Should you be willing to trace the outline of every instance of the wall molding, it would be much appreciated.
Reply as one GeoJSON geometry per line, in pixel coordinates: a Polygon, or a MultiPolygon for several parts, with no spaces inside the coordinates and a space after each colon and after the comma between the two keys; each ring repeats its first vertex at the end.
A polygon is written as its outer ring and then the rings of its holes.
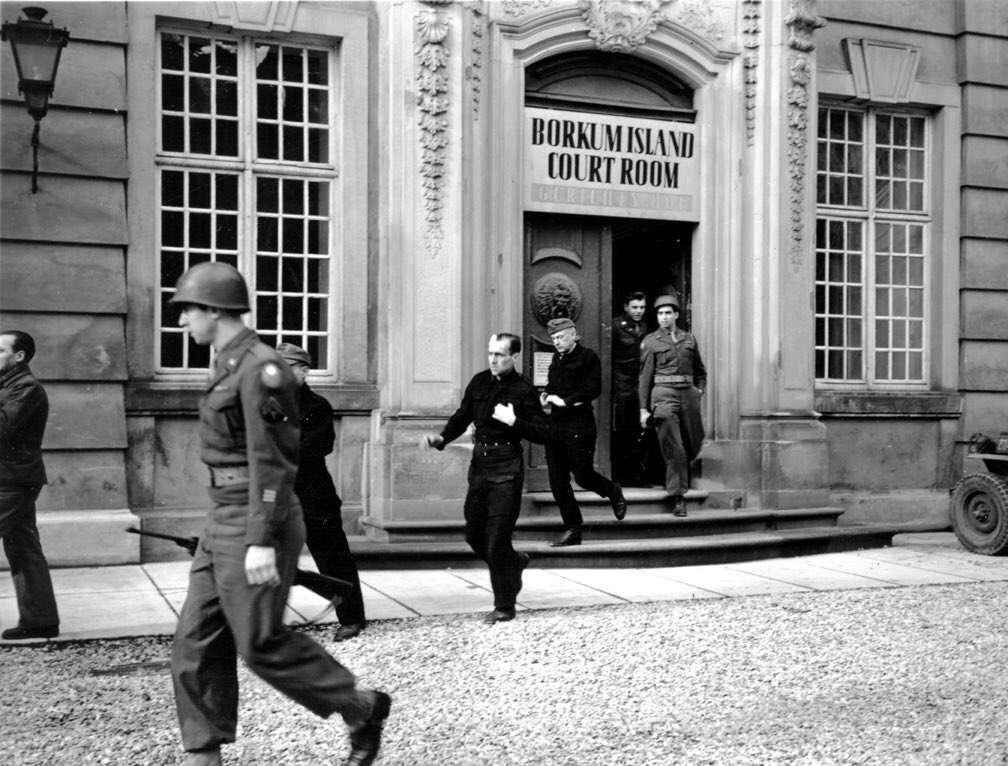
{"type": "Polygon", "coordinates": [[[448,113],[450,102],[448,95],[449,77],[447,65],[450,53],[445,43],[450,31],[450,25],[445,16],[431,9],[417,16],[416,23],[417,40],[416,45],[418,126],[419,130],[421,191],[426,225],[425,242],[428,252],[435,257],[440,251],[444,241],[443,215],[448,137],[448,113]]]}

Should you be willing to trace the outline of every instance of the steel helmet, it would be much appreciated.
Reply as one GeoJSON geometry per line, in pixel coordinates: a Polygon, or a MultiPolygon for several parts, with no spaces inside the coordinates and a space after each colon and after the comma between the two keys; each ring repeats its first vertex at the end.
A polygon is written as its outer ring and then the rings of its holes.
{"type": "Polygon", "coordinates": [[[190,267],[178,280],[175,292],[169,301],[174,304],[198,304],[232,311],[243,312],[250,311],[247,286],[243,277],[235,267],[222,262],[203,262],[190,267]]]}
{"type": "Polygon", "coordinates": [[[654,303],[654,308],[657,309],[663,306],[672,306],[676,311],[680,311],[680,307],[678,299],[673,295],[667,294],[658,297],[654,303]]]}

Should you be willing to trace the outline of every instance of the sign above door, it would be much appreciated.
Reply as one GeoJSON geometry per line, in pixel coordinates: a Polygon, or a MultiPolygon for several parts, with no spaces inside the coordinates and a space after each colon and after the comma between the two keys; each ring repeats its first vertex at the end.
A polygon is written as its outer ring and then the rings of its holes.
{"type": "Polygon", "coordinates": [[[596,114],[526,106],[524,148],[524,205],[526,210],[569,214],[688,221],[699,221],[699,162],[696,143],[696,127],[690,123],[605,114],[596,114]]]}

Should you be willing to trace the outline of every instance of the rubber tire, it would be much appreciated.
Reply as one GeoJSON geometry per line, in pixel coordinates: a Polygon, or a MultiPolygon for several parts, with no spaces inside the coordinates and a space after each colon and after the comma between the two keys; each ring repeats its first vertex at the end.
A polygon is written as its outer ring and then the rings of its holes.
{"type": "Polygon", "coordinates": [[[963,477],[952,490],[950,512],[953,530],[964,547],[978,554],[996,556],[1008,555],[1008,477],[985,473],[975,473],[963,477]]]}

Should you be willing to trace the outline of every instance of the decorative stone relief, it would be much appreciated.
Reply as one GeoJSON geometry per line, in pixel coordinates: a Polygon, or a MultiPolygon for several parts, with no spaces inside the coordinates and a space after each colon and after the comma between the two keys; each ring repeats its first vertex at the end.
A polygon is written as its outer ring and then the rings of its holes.
{"type": "Polygon", "coordinates": [[[448,84],[447,62],[450,52],[444,43],[449,33],[449,22],[441,15],[432,10],[418,16],[416,50],[418,122],[421,148],[420,169],[424,214],[426,224],[425,243],[431,255],[436,256],[440,251],[443,241],[444,178],[446,157],[449,100],[447,96],[448,84]]]}
{"type": "Polygon", "coordinates": [[[857,98],[875,102],[892,103],[908,103],[916,77],[920,56],[918,47],[906,43],[847,38],[842,41],[850,64],[857,98]]]}
{"type": "Polygon", "coordinates": [[[743,21],[742,25],[743,45],[746,50],[744,54],[745,84],[744,89],[747,144],[751,147],[754,143],[757,87],[757,73],[759,62],[759,53],[761,30],[760,24],[761,0],[743,0],[743,21]]]}
{"type": "Polygon", "coordinates": [[[676,7],[677,11],[672,19],[681,25],[689,28],[712,41],[719,41],[725,36],[722,24],[713,11],[708,0],[680,0],[676,7]]]}
{"type": "Polygon", "coordinates": [[[503,0],[502,6],[506,14],[517,18],[523,16],[527,11],[538,8],[544,8],[550,5],[551,0],[503,0]]]}
{"type": "Polygon", "coordinates": [[[787,101],[789,192],[791,226],[790,259],[793,272],[798,273],[804,258],[805,202],[805,178],[808,161],[809,86],[813,73],[813,66],[808,53],[814,49],[813,36],[814,30],[825,25],[825,21],[815,13],[815,0],[790,0],[790,12],[785,21],[790,31],[788,45],[795,53],[788,57],[790,84],[787,95],[787,101]]]}
{"type": "Polygon", "coordinates": [[[552,319],[558,317],[568,317],[575,321],[580,314],[583,303],[580,288],[571,278],[560,272],[551,272],[540,277],[533,286],[529,296],[531,310],[539,322],[544,326],[552,319]]]}
{"type": "Polygon", "coordinates": [[[214,23],[257,31],[286,33],[290,32],[297,8],[298,2],[282,2],[278,0],[267,2],[245,2],[238,0],[218,1],[213,3],[214,23]]]}
{"type": "Polygon", "coordinates": [[[485,29],[485,21],[483,17],[483,12],[479,6],[473,5],[472,10],[473,14],[472,25],[472,42],[471,46],[472,58],[470,77],[471,81],[473,115],[475,120],[479,120],[482,79],[483,53],[483,37],[485,29]]]}
{"type": "Polygon", "coordinates": [[[589,29],[589,36],[595,43],[598,50],[614,52],[631,52],[644,43],[649,35],[653,33],[664,18],[665,8],[672,0],[579,0],[578,6],[589,29]]]}

